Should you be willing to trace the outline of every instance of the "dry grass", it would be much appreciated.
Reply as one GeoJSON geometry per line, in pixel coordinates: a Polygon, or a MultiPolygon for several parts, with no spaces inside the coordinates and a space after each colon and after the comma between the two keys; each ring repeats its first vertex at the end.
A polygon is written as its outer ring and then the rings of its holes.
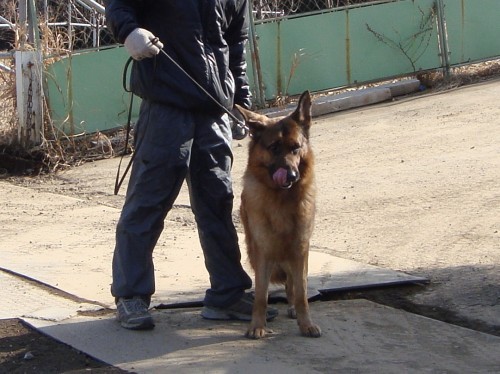
{"type": "MultiPolygon", "coordinates": [[[[124,136],[122,131],[104,134],[86,134],[74,136],[67,136],[54,126],[50,118],[50,112],[45,101],[42,143],[28,147],[21,147],[18,137],[18,123],[16,105],[16,99],[15,74],[0,70],[0,177],[12,173],[30,173],[52,172],[66,167],[78,165],[85,162],[114,156],[116,152],[120,153],[124,146],[124,136]]],[[[70,35],[63,27],[55,29],[47,27],[41,18],[39,25],[42,37],[42,52],[44,56],[53,56],[49,59],[45,58],[44,63],[49,64],[60,56],[66,55],[72,52],[67,48],[77,40],[69,41],[70,35]]],[[[12,2],[0,8],[4,17],[17,24],[15,4],[12,2]]],[[[57,19],[66,16],[66,7],[51,8],[49,15],[57,19]]],[[[22,37],[21,30],[16,30],[14,45],[16,49],[20,49],[22,37]]],[[[1,63],[14,69],[14,59],[1,59],[1,63]]],[[[74,20],[79,16],[83,22],[88,22],[85,15],[75,9],[74,20]]],[[[73,34],[74,38],[88,38],[87,34],[83,33],[73,34]]],[[[26,44],[25,49],[32,48],[26,44]]]]}
{"type": "Polygon", "coordinates": [[[451,69],[450,76],[446,77],[442,71],[436,71],[417,74],[417,78],[428,88],[436,90],[450,89],[479,82],[483,80],[500,76],[500,59],[497,59],[489,61],[467,65],[451,69]]]}
{"type": "MultiPolygon", "coordinates": [[[[0,146],[5,144],[9,145],[15,142],[17,137],[17,120],[15,108],[15,97],[16,93],[15,88],[15,75],[0,70],[0,146]]],[[[5,61],[3,64],[6,65],[5,61]]]]}

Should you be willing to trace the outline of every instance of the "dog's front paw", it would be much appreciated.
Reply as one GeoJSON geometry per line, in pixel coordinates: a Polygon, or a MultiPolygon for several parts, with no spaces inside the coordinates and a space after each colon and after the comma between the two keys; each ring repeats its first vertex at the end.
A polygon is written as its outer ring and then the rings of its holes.
{"type": "Polygon", "coordinates": [[[296,310],[294,306],[289,306],[287,310],[287,314],[289,318],[293,319],[297,319],[297,315],[296,310]]]}
{"type": "Polygon", "coordinates": [[[314,337],[316,338],[321,336],[322,334],[321,329],[318,325],[314,324],[309,324],[311,325],[300,326],[300,330],[302,335],[308,337],[314,337]]]}
{"type": "Polygon", "coordinates": [[[250,326],[247,331],[245,335],[247,338],[254,339],[260,339],[265,337],[267,333],[272,333],[271,329],[267,331],[265,327],[254,327],[250,326]]]}

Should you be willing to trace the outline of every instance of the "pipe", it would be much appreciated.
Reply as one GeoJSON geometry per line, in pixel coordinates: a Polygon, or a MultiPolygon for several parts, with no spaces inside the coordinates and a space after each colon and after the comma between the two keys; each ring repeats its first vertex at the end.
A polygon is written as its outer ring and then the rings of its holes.
{"type": "Polygon", "coordinates": [[[0,70],[2,70],[8,73],[14,73],[15,71],[9,67],[0,63],[0,70]]]}
{"type": "Polygon", "coordinates": [[[0,22],[6,24],[13,30],[14,30],[14,24],[9,21],[3,17],[1,15],[0,18],[0,22]]]}
{"type": "Polygon", "coordinates": [[[101,14],[105,15],[105,7],[93,0],[77,0],[77,2],[88,6],[92,8],[101,14]]]}

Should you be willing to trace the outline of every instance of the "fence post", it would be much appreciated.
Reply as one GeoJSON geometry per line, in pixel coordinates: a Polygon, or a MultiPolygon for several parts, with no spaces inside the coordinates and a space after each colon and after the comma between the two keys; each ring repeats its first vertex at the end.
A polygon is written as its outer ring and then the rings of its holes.
{"type": "Polygon", "coordinates": [[[257,43],[257,38],[255,32],[255,26],[253,14],[253,1],[249,1],[249,6],[249,46],[251,57],[251,65],[254,79],[255,95],[256,96],[254,101],[257,105],[257,107],[264,108],[265,106],[265,96],[263,86],[262,73],[261,69],[259,51],[257,43]]]}
{"type": "Polygon", "coordinates": [[[40,144],[42,139],[43,131],[43,100],[42,77],[42,57],[40,51],[15,51],[15,58],[16,83],[17,105],[17,109],[19,122],[18,127],[18,141],[24,146],[31,144],[40,144]]]}
{"type": "Polygon", "coordinates": [[[37,24],[36,6],[34,0],[23,0],[19,2],[21,31],[20,34],[20,50],[15,52],[16,91],[18,122],[18,140],[21,145],[26,146],[33,144],[41,144],[43,133],[43,95],[42,80],[43,64],[41,47],[37,24]],[[31,43],[33,50],[26,50],[26,43],[31,43]]]}
{"type": "Polygon", "coordinates": [[[445,16],[444,5],[444,0],[436,0],[437,10],[437,23],[439,44],[441,63],[442,67],[444,67],[444,73],[445,77],[449,77],[450,73],[450,69],[449,54],[450,54],[448,42],[448,36],[445,16]]]}

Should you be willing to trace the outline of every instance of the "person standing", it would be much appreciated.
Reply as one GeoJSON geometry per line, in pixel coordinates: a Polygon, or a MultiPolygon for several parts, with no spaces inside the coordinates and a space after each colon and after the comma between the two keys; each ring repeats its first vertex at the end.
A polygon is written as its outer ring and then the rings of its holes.
{"type": "MultiPolygon", "coordinates": [[[[116,229],[116,243],[113,257],[111,294],[115,297],[118,321],[127,329],[150,329],[154,327],[154,321],[149,312],[151,297],[155,291],[154,265],[152,256],[155,245],[164,228],[164,221],[176,198],[184,181],[188,184],[191,207],[194,214],[211,286],[206,292],[201,316],[208,319],[226,319],[251,320],[253,299],[249,291],[253,283],[242,267],[237,234],[232,220],[233,200],[231,169],[233,158],[231,147],[232,134],[228,116],[221,107],[231,111],[235,103],[250,109],[251,97],[246,73],[245,46],[248,35],[248,0],[106,0],[106,17],[109,28],[117,40],[123,44],[134,61],[131,74],[131,90],[142,99],[139,116],[135,129],[135,154],[125,201],[116,229]],[[214,98],[219,102],[219,106],[159,50],[162,49],[214,98]]],[[[277,311],[270,309],[268,315],[269,319],[275,318],[277,311]]]]}

